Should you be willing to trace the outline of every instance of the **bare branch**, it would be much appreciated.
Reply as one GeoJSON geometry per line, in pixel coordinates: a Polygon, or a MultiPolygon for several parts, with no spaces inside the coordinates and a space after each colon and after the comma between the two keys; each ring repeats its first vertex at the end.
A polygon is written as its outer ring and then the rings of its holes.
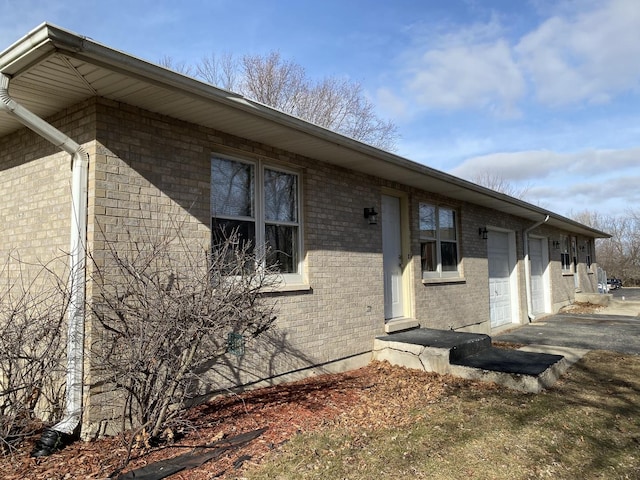
{"type": "Polygon", "coordinates": [[[218,56],[212,52],[209,56],[205,56],[201,60],[195,67],[195,76],[211,84],[230,91],[238,91],[239,79],[239,64],[230,52],[218,56]]]}
{"type": "Polygon", "coordinates": [[[175,61],[172,57],[165,55],[158,62],[159,65],[165,68],[169,69],[187,76],[193,76],[194,72],[194,68],[183,61],[175,61]]]}
{"type": "Polygon", "coordinates": [[[523,187],[517,187],[512,183],[507,180],[501,175],[499,173],[487,171],[476,175],[471,180],[477,184],[501,193],[520,199],[525,199],[530,188],[530,184],[523,187]]]}

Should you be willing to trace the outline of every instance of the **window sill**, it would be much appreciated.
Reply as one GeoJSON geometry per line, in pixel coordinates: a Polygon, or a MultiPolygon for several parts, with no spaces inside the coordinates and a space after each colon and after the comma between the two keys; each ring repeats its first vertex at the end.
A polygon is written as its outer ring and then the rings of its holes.
{"type": "Polygon", "coordinates": [[[276,286],[264,289],[264,293],[277,293],[298,292],[307,292],[312,290],[311,286],[307,284],[282,284],[276,286]]]}
{"type": "Polygon", "coordinates": [[[452,284],[461,284],[466,283],[466,279],[463,277],[452,277],[448,278],[434,278],[422,279],[422,283],[425,285],[452,284]]]}

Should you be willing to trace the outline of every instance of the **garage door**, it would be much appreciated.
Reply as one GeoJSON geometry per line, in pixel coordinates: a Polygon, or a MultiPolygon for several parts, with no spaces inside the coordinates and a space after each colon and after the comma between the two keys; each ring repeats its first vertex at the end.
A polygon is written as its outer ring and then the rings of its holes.
{"type": "Polygon", "coordinates": [[[529,247],[531,275],[531,293],[532,311],[533,315],[545,312],[545,286],[544,275],[545,265],[543,253],[543,240],[538,238],[531,238],[529,241],[529,247]]]}
{"type": "Polygon", "coordinates": [[[512,303],[511,280],[510,249],[509,234],[505,232],[490,231],[488,234],[488,256],[489,278],[490,300],[490,313],[491,327],[493,328],[512,323],[512,303]]]}

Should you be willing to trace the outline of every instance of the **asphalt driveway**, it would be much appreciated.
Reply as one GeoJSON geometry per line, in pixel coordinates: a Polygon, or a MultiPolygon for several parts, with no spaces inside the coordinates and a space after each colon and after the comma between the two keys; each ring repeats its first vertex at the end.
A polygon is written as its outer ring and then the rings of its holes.
{"type": "Polygon", "coordinates": [[[624,353],[640,355],[640,302],[626,302],[624,311],[617,308],[608,308],[597,314],[557,314],[493,337],[495,341],[533,345],[555,346],[594,350],[608,350],[624,353]],[[608,311],[612,313],[623,311],[628,314],[623,315],[615,314],[609,314],[608,311]]]}

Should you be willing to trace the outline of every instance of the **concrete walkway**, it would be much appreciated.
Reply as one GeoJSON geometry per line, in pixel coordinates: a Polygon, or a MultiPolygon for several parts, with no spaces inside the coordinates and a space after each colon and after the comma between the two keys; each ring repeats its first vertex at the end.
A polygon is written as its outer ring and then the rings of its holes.
{"type": "Polygon", "coordinates": [[[596,313],[596,315],[617,316],[640,317],[640,301],[631,301],[615,298],[610,301],[608,306],[596,313]]]}
{"type": "Polygon", "coordinates": [[[607,307],[595,313],[589,314],[574,314],[562,313],[546,317],[540,320],[493,337],[494,341],[515,343],[548,348],[555,347],[585,350],[605,350],[640,355],[640,302],[613,299],[607,307]]]}

